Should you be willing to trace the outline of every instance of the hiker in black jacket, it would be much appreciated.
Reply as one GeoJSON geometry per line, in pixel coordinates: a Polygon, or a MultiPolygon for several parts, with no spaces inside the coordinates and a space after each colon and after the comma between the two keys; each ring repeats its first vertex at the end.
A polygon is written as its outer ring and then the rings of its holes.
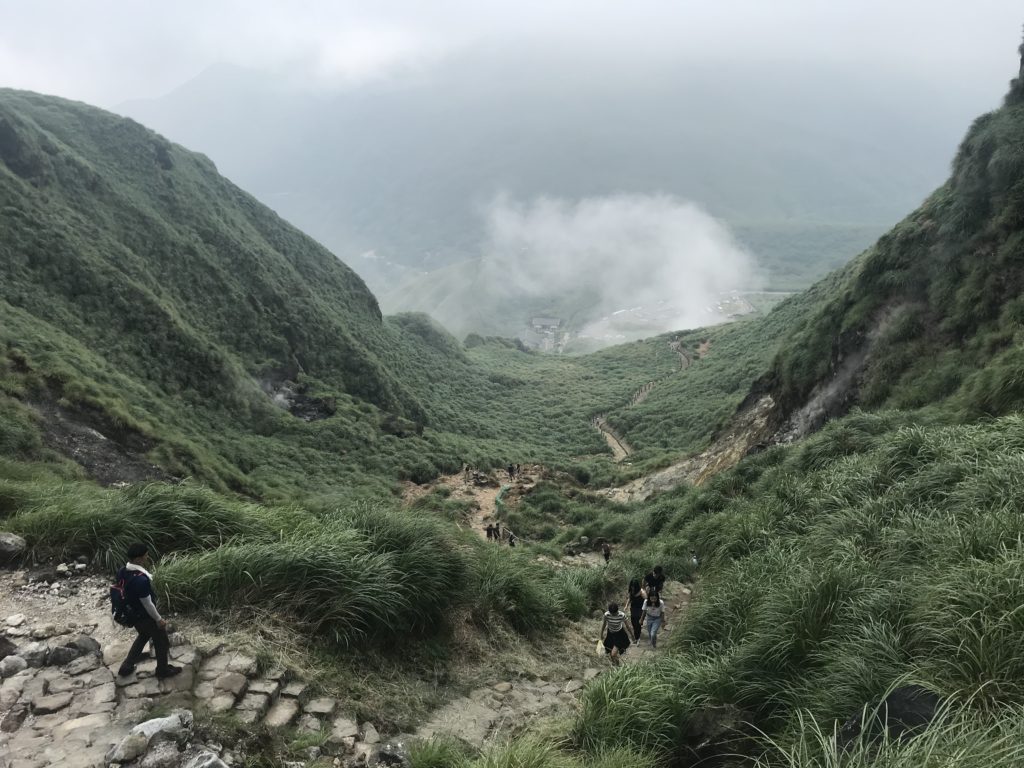
{"type": "Polygon", "coordinates": [[[131,624],[139,634],[118,671],[119,676],[129,676],[134,672],[138,662],[143,656],[143,650],[147,642],[152,640],[157,662],[155,676],[162,679],[176,676],[183,668],[168,664],[169,642],[166,622],[156,609],[152,587],[152,577],[146,567],[151,564],[146,545],[136,542],[127,549],[128,564],[117,573],[118,582],[124,584],[125,603],[131,618],[131,624]]]}

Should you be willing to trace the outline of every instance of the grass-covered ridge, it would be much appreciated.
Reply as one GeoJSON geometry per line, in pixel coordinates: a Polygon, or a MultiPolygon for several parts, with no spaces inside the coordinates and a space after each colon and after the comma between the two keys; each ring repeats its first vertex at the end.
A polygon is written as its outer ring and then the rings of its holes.
{"type": "Polygon", "coordinates": [[[7,417],[0,428],[0,444],[7,454],[35,460],[51,457],[54,435],[39,439],[54,412],[114,439],[125,451],[171,476],[195,477],[214,487],[270,500],[356,489],[371,495],[385,491],[396,477],[424,480],[469,463],[489,467],[517,459],[563,463],[566,457],[608,453],[588,419],[625,401],[645,380],[671,370],[673,355],[653,344],[562,362],[527,353],[510,342],[479,339],[469,350],[422,315],[382,318],[373,297],[354,274],[329,253],[218,175],[212,164],[132,122],[86,105],[5,89],[0,94],[0,261],[5,267],[0,295],[0,406],[7,417]],[[285,412],[273,400],[284,385],[313,400],[324,418],[308,422],[285,412]]]}

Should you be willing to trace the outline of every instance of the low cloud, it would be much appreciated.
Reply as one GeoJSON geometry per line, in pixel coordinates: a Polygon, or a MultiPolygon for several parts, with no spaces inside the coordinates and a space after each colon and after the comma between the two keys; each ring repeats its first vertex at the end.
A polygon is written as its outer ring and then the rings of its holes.
{"type": "Polygon", "coordinates": [[[499,198],[487,211],[489,239],[483,255],[482,276],[490,289],[506,296],[556,297],[574,293],[594,297],[596,315],[605,314],[614,326],[614,312],[624,320],[641,318],[644,332],[626,335],[646,335],[667,330],[697,327],[720,321],[726,313],[716,309],[724,294],[756,289],[760,280],[754,257],[733,238],[726,226],[693,203],[670,196],[620,195],[570,201],[545,197],[526,203],[499,198]]]}

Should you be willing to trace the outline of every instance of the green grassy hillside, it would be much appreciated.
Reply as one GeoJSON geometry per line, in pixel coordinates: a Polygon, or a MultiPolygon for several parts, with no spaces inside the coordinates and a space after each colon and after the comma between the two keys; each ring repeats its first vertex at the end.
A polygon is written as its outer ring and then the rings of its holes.
{"type": "MultiPolygon", "coordinates": [[[[0,383],[0,517],[39,557],[84,554],[107,566],[118,562],[128,541],[143,537],[162,557],[157,588],[174,609],[243,621],[270,614],[313,637],[304,650],[332,658],[338,686],[354,675],[339,649],[360,647],[359,664],[449,665],[459,631],[522,643],[547,643],[566,619],[582,619],[655,561],[673,577],[696,581],[695,604],[673,622],[667,654],[603,674],[585,689],[581,710],[541,734],[479,755],[437,743],[414,753],[413,767],[622,765],[683,766],[1011,768],[1024,757],[1021,479],[1021,289],[1024,285],[1024,82],[1015,81],[1004,107],[974,123],[957,156],[951,181],[861,257],[756,321],[669,335],[574,358],[529,354],[513,341],[476,336],[461,344],[422,314],[382,319],[366,289],[339,262],[216,176],[208,164],[135,125],[80,105],[8,91],[0,99],[0,247],[13,277],[0,290],[4,355],[0,383]],[[639,474],[703,446],[750,397],[771,394],[780,430],[795,416],[802,424],[697,488],[683,486],[635,504],[618,504],[588,488],[639,474]],[[466,461],[483,467],[533,459],[561,469],[498,512],[526,536],[517,551],[487,545],[462,528],[468,509],[439,488],[404,510],[395,497],[396,479],[425,481],[466,461]],[[837,728],[896,685],[926,685],[947,709],[921,736],[837,746],[837,728]],[[556,568],[544,560],[580,534],[611,539],[617,554],[608,568],[556,568]],[[602,413],[636,448],[631,465],[613,465],[589,418],[602,413]],[[398,627],[400,660],[365,649],[398,627]],[[152,480],[106,489],[87,479],[83,467],[98,479],[152,480]],[[627,405],[636,389],[657,382],[643,402],[627,405]],[[161,475],[193,475],[201,482],[161,483],[161,475]],[[683,371],[674,340],[692,361],[683,371]],[[273,404],[288,392],[290,411],[273,404]]],[[[396,732],[412,725],[410,709],[387,720],[396,732]]],[[[373,686],[360,669],[360,693],[373,686]]]]}
{"type": "Polygon", "coordinates": [[[46,426],[55,422],[99,430],[150,475],[195,476],[215,486],[265,498],[371,484],[381,490],[399,476],[426,479],[467,461],[485,466],[525,460],[561,461],[561,457],[607,451],[587,422],[594,412],[616,405],[670,358],[664,351],[648,347],[561,365],[495,340],[468,351],[425,318],[408,315],[385,321],[361,280],[335,257],[218,175],[212,164],[132,122],[81,104],[9,90],[0,92],[0,254],[6,273],[0,287],[0,384],[6,418],[0,430],[0,445],[23,458],[44,459],[47,447],[66,450],[71,438],[46,426]],[[311,410],[294,416],[280,407],[282,391],[299,393],[311,410]]]}
{"type": "Polygon", "coordinates": [[[1012,413],[1024,405],[1024,391],[1019,374],[1023,361],[1020,346],[1024,304],[1021,294],[1024,283],[1024,110],[1019,81],[1015,83],[1003,107],[976,120],[956,155],[951,178],[918,209],[833,281],[828,295],[792,329],[772,367],[767,383],[785,409],[791,410],[804,403],[815,388],[827,383],[851,356],[867,353],[848,401],[874,408],[885,406],[915,408],[939,403],[966,419],[1012,413]]]}

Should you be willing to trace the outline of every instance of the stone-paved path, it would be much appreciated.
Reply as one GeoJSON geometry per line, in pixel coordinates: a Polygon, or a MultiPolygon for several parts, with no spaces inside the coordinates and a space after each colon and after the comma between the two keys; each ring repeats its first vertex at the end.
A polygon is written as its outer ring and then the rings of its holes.
{"type": "Polygon", "coordinates": [[[84,576],[57,577],[60,589],[53,590],[45,581],[26,582],[25,573],[0,573],[0,766],[4,768],[95,768],[108,765],[103,757],[155,708],[164,711],[176,708],[213,712],[231,712],[243,723],[262,723],[273,729],[293,725],[301,731],[325,731],[336,753],[368,752],[380,739],[372,724],[358,724],[344,714],[334,698],[310,696],[311,688],[282,669],[260,670],[255,659],[222,646],[196,647],[180,634],[172,634],[171,662],[183,668],[182,674],[164,681],[155,678],[155,659],[143,660],[131,676],[116,676],[135,633],[116,626],[106,614],[106,580],[84,576]]]}
{"type": "MultiPolygon", "coordinates": [[[[567,663],[567,679],[553,680],[543,679],[502,681],[472,691],[469,695],[454,700],[439,710],[413,734],[414,739],[445,735],[460,738],[477,747],[507,739],[538,719],[564,716],[575,711],[586,684],[611,667],[608,658],[595,655],[586,660],[590,665],[579,668],[580,660],[567,663]]],[[[691,597],[691,588],[679,582],[668,581],[663,592],[670,628],[679,620],[691,597]]],[[[645,630],[640,642],[633,645],[622,658],[624,664],[643,663],[661,654],[669,635],[663,630],[659,637],[659,648],[652,649],[645,630]]],[[[593,648],[599,633],[601,619],[591,619],[578,625],[576,631],[582,635],[581,647],[593,648]]]]}

